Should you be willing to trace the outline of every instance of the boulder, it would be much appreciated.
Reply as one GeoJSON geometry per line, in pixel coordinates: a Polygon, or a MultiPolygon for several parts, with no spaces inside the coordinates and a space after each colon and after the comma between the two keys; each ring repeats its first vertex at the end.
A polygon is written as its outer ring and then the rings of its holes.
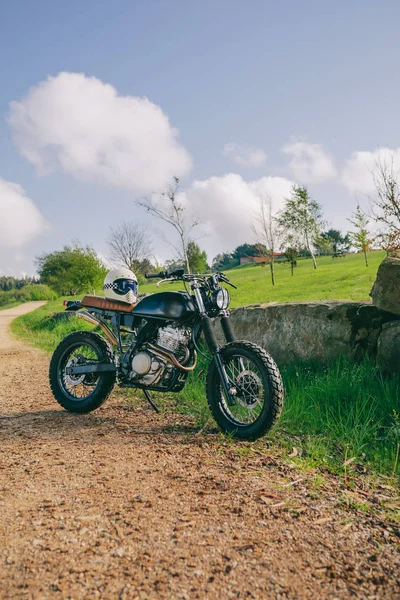
{"type": "Polygon", "coordinates": [[[394,255],[386,258],[379,267],[376,281],[372,289],[371,294],[374,305],[381,309],[400,316],[400,257],[394,255]]]}
{"type": "Polygon", "coordinates": [[[383,325],[381,333],[378,339],[377,352],[377,357],[378,363],[382,370],[391,373],[400,372],[400,321],[393,321],[383,325]]]}
{"type": "MultiPolygon", "coordinates": [[[[359,359],[366,354],[372,357],[376,355],[377,340],[383,324],[394,317],[369,303],[343,302],[306,302],[302,303],[268,304],[252,305],[231,310],[232,326],[238,339],[244,339],[257,343],[266,349],[281,366],[294,361],[315,360],[323,363],[341,356],[359,359]]],[[[219,328],[216,324],[216,330],[220,343],[224,343],[219,328]]]]}

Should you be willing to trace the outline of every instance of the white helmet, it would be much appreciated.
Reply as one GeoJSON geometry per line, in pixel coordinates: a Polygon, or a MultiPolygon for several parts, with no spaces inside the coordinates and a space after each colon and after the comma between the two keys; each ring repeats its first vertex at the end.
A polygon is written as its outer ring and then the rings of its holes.
{"type": "Polygon", "coordinates": [[[105,278],[103,288],[106,297],[111,300],[132,304],[137,301],[138,282],[135,274],[127,268],[121,267],[110,271],[105,278]]]}

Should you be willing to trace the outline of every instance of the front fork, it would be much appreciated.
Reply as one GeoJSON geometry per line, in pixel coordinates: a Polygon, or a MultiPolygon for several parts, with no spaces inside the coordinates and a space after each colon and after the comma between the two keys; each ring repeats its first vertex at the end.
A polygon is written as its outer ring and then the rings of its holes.
{"type": "MultiPolygon", "coordinates": [[[[199,286],[196,282],[192,287],[201,316],[201,324],[208,347],[213,354],[228,403],[232,407],[235,403],[234,396],[236,392],[235,388],[232,386],[225,369],[220,353],[220,349],[213,329],[211,323],[211,319],[207,315],[199,286]]],[[[235,341],[235,337],[228,317],[225,313],[221,318],[222,328],[227,342],[235,341]]]]}
{"type": "MultiPolygon", "coordinates": [[[[236,391],[229,380],[221,357],[220,350],[214,331],[212,327],[211,320],[208,316],[204,315],[201,318],[201,323],[207,345],[210,350],[213,354],[220,377],[228,403],[231,406],[235,405],[235,398],[234,398],[236,391]]],[[[231,342],[236,339],[228,316],[224,315],[221,319],[221,323],[225,338],[227,342],[231,342]]]]}

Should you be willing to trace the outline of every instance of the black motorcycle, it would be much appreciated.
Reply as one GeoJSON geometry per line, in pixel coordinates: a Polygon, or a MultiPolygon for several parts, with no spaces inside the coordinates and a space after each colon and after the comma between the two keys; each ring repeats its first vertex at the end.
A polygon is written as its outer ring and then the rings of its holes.
{"type": "Polygon", "coordinates": [[[248,341],[236,340],[229,318],[228,308],[230,301],[229,292],[220,284],[227,284],[235,287],[223,273],[205,274],[186,274],[179,269],[170,273],[164,272],[146,275],[146,279],[161,278],[159,283],[180,281],[184,283],[185,291],[167,291],[145,296],[135,306],[94,296],[86,296],[80,301],[65,301],[66,311],[76,311],[77,316],[100,328],[103,336],[91,331],[77,331],[67,336],[56,348],[50,363],[50,386],[57,402],[68,411],[76,413],[87,413],[101,406],[111,392],[116,381],[120,386],[141,389],[154,409],[158,410],[148,391],[167,392],[179,392],[185,385],[189,373],[196,368],[197,352],[204,354],[205,348],[199,348],[201,333],[212,356],[206,358],[210,361],[206,382],[206,393],[209,407],[216,422],[222,430],[242,439],[255,439],[266,433],[278,419],[283,405],[283,387],[280,373],[272,357],[261,347],[248,341]],[[216,316],[220,319],[226,344],[221,347],[218,343],[211,320],[216,316]]]}

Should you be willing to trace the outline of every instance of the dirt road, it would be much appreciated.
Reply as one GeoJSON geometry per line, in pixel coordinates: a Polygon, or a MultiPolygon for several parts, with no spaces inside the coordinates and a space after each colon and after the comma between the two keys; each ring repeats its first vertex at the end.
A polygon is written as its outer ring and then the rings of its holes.
{"type": "Polygon", "coordinates": [[[59,409],[51,395],[47,382],[48,356],[13,340],[5,328],[18,309],[0,313],[0,599],[38,598],[187,599],[241,598],[271,599],[334,598],[400,598],[400,575],[399,530],[385,518],[379,503],[397,492],[383,482],[371,490],[361,478],[351,490],[345,490],[339,479],[304,470],[266,445],[254,453],[252,445],[222,441],[218,434],[196,434],[189,421],[177,416],[157,416],[143,402],[132,407],[122,395],[114,394],[101,410],[86,416],[74,416],[59,409]]]}

